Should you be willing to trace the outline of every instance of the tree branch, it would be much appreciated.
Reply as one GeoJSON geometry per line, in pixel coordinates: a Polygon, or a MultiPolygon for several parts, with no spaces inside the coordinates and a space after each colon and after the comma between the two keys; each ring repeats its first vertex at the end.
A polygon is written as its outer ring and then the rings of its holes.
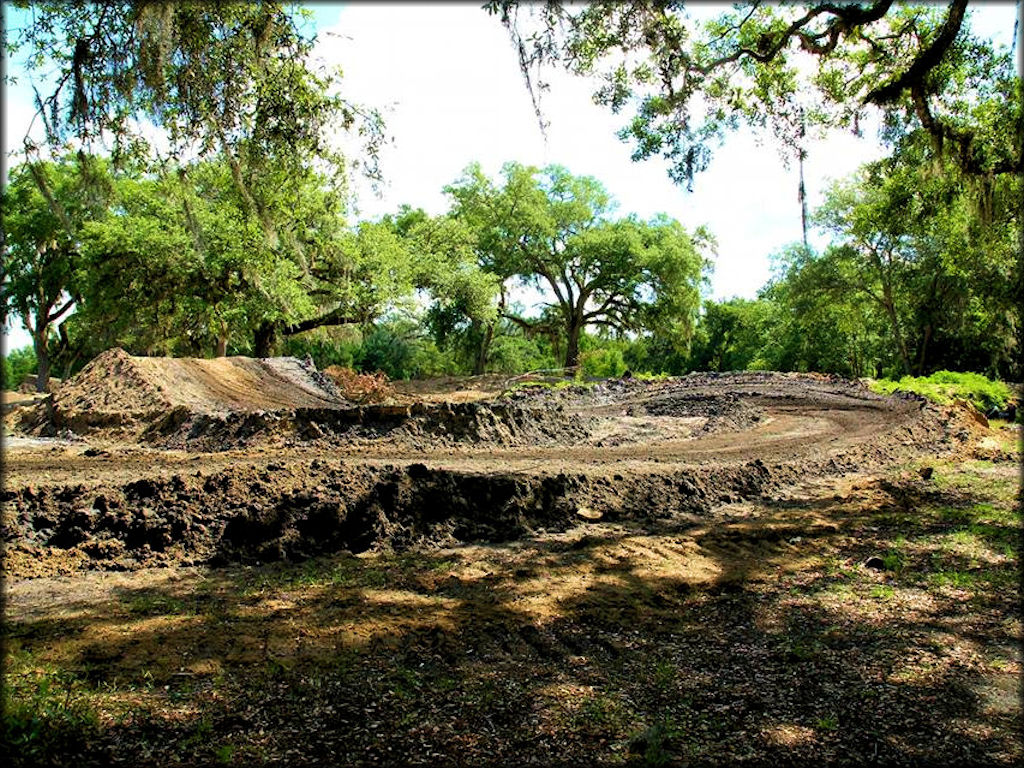
{"type": "Polygon", "coordinates": [[[937,36],[928,47],[921,51],[907,70],[894,80],[871,91],[864,99],[864,103],[872,103],[879,106],[896,101],[904,91],[922,82],[925,76],[939,64],[960,31],[965,14],[968,0],[952,0],[947,16],[937,36]]]}

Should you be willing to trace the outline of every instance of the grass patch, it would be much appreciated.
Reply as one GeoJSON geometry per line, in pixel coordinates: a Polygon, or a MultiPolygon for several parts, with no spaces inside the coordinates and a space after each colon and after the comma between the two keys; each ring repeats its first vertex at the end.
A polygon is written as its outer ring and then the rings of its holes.
{"type": "Polygon", "coordinates": [[[72,671],[38,663],[30,654],[24,652],[8,657],[8,668],[5,673],[5,706],[0,740],[21,765],[43,764],[47,757],[56,754],[73,754],[89,743],[99,733],[99,717],[92,703],[85,683],[72,671]]]}

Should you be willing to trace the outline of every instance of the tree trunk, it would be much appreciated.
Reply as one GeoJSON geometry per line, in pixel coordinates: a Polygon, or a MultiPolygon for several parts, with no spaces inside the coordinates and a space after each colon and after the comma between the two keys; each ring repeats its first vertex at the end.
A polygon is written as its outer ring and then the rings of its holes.
{"type": "Polygon", "coordinates": [[[487,359],[490,345],[493,339],[494,331],[494,322],[490,322],[486,326],[485,334],[479,347],[478,352],[473,371],[473,375],[481,375],[485,373],[487,359]]]}
{"type": "Polygon", "coordinates": [[[229,340],[230,332],[226,323],[222,322],[220,326],[220,332],[217,338],[216,357],[222,357],[226,356],[228,340],[229,340]]]}
{"type": "Polygon", "coordinates": [[[267,322],[263,322],[257,328],[254,335],[254,356],[261,358],[271,357],[274,345],[277,339],[278,329],[275,323],[267,322]]]}
{"type": "Polygon", "coordinates": [[[51,362],[49,354],[48,341],[46,334],[46,326],[40,322],[40,325],[44,325],[42,333],[38,333],[33,334],[33,345],[37,360],[37,374],[36,389],[38,393],[43,393],[47,392],[51,369],[51,362]]]}
{"type": "Polygon", "coordinates": [[[883,307],[887,313],[905,375],[912,376],[913,372],[909,354],[899,321],[899,317],[892,296],[891,288],[883,277],[882,283],[883,293],[883,307]]]}
{"type": "Polygon", "coordinates": [[[926,351],[932,334],[932,326],[931,322],[924,325],[924,332],[919,355],[916,376],[924,376],[925,374],[926,351]]]}
{"type": "Polygon", "coordinates": [[[578,318],[573,318],[567,329],[567,344],[565,360],[565,368],[571,368],[579,365],[579,342],[583,324],[578,318]]]}

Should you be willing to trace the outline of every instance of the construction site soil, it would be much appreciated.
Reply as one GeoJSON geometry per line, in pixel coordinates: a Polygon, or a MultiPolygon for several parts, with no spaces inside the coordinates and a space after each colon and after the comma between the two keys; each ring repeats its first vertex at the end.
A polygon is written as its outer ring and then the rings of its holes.
{"type": "Polygon", "coordinates": [[[3,498],[7,577],[16,579],[66,574],[85,569],[128,570],[146,566],[245,563],[301,559],[324,553],[495,542],[601,521],[707,519],[723,504],[768,497],[798,480],[882,467],[925,453],[936,455],[966,450],[981,427],[965,409],[940,409],[915,396],[879,396],[858,382],[831,376],[766,373],[698,374],[663,380],[622,379],[586,384],[524,386],[504,391],[504,382],[491,376],[471,398],[401,389],[390,404],[352,405],[325,374],[294,358],[197,360],[134,357],[111,349],[52,395],[6,414],[13,434],[7,438],[3,498]]]}

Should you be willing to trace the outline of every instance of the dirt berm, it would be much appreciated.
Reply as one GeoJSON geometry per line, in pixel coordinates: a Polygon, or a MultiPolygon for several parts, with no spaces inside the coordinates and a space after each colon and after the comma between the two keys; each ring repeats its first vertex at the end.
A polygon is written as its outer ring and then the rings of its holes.
{"type": "Polygon", "coordinates": [[[511,403],[433,403],[357,405],[346,400],[331,378],[308,363],[291,357],[256,359],[236,356],[217,359],[136,357],[117,347],[98,356],[54,395],[22,414],[18,427],[27,434],[46,436],[69,433],[103,439],[136,440],[153,446],[201,451],[219,451],[257,444],[292,444],[296,442],[372,440],[392,433],[413,440],[520,445],[579,439],[586,433],[585,419],[564,413],[560,405],[530,408],[511,403]]]}
{"type": "Polygon", "coordinates": [[[827,376],[764,373],[700,374],[662,381],[611,380],[594,385],[530,389],[488,401],[352,406],[313,368],[292,358],[189,360],[135,358],[115,349],[99,357],[35,413],[37,434],[72,430],[89,442],[31,440],[7,454],[3,538],[7,546],[6,572],[17,577],[92,568],[133,568],[145,565],[299,558],[328,551],[511,539],[541,528],[551,531],[600,520],[686,519],[714,515],[720,506],[761,497],[802,478],[892,466],[921,456],[965,452],[982,426],[957,409],[937,408],[918,396],[879,396],[858,382],[827,376]]]}

